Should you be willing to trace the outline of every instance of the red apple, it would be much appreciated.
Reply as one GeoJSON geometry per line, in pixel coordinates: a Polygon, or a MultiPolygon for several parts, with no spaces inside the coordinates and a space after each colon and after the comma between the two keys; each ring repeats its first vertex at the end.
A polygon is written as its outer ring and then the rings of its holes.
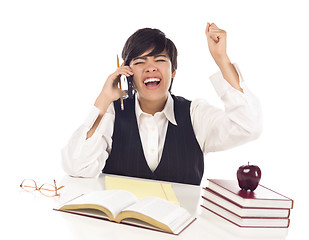
{"type": "Polygon", "coordinates": [[[255,165],[249,165],[249,161],[247,165],[240,166],[237,172],[237,176],[239,187],[244,190],[249,190],[254,191],[257,187],[261,178],[261,171],[259,167],[255,165]]]}

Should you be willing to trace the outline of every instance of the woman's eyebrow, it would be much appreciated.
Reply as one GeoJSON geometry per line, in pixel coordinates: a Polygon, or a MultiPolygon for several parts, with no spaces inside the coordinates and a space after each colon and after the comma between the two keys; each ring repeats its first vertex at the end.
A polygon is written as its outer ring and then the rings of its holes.
{"type": "Polygon", "coordinates": [[[137,57],[132,60],[133,61],[140,60],[138,59],[142,60],[146,60],[147,56],[139,56],[141,57],[137,57]]]}
{"type": "MultiPolygon", "coordinates": [[[[147,58],[148,57],[152,55],[147,55],[145,56],[140,56],[133,59],[133,61],[135,61],[139,59],[142,60],[146,60],[147,58]]],[[[163,57],[167,58],[167,55],[163,54],[157,54],[159,55],[154,55],[154,58],[163,57]]]]}
{"type": "Polygon", "coordinates": [[[154,58],[163,57],[167,58],[167,55],[163,54],[157,54],[159,55],[155,55],[154,58]]]}

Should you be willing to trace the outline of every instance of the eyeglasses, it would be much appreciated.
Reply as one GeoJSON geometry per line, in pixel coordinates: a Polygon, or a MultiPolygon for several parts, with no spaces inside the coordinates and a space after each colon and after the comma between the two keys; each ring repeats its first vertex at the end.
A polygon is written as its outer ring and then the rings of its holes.
{"type": "Polygon", "coordinates": [[[37,184],[34,180],[30,179],[26,179],[21,182],[20,187],[24,190],[28,192],[33,192],[37,190],[42,194],[45,196],[50,197],[59,196],[59,194],[57,191],[64,187],[64,186],[57,188],[55,179],[54,181],[54,185],[45,183],[46,184],[41,185],[38,189],[37,184]]]}

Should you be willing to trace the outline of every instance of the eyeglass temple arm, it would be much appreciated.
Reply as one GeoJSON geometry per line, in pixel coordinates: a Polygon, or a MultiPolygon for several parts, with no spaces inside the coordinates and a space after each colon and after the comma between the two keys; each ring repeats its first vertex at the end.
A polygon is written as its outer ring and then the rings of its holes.
{"type": "Polygon", "coordinates": [[[54,180],[54,184],[56,188],[56,190],[59,190],[65,186],[62,186],[58,188],[57,187],[55,179],[54,180]]]}

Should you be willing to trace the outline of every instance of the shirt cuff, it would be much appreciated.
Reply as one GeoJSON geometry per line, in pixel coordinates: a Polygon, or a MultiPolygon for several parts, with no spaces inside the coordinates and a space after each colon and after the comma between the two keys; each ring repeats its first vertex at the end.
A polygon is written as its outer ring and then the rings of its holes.
{"type": "MultiPolygon", "coordinates": [[[[222,97],[228,90],[232,88],[234,89],[224,78],[220,70],[218,72],[210,76],[210,79],[213,86],[219,97],[222,98],[222,97]]],[[[237,64],[234,63],[233,65],[238,74],[240,82],[240,86],[242,87],[244,86],[243,79],[242,75],[237,65],[237,64]]]]}

